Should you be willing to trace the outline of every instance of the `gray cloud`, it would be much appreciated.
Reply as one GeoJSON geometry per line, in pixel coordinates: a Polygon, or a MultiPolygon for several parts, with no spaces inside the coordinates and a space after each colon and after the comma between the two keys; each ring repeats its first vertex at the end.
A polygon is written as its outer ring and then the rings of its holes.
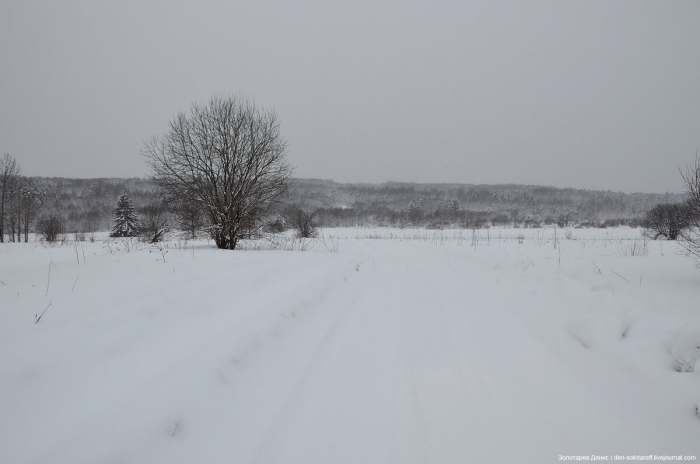
{"type": "Polygon", "coordinates": [[[683,187],[676,168],[692,161],[700,141],[700,3],[693,1],[653,2],[624,1],[440,2],[381,1],[326,2],[320,1],[180,2],[4,1],[0,18],[0,152],[9,152],[20,161],[26,174],[82,177],[146,175],[146,167],[140,155],[143,140],[166,129],[169,119],[195,101],[205,101],[213,94],[243,94],[278,112],[297,176],[376,182],[391,180],[435,182],[526,183],[632,191],[681,191],[683,187]]]}

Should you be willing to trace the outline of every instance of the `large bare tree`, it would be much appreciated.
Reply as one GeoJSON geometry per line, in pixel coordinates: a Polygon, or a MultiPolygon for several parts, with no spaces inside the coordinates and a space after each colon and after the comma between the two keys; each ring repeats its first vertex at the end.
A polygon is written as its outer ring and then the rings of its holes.
{"type": "Polygon", "coordinates": [[[688,255],[697,259],[696,266],[700,268],[700,159],[696,153],[694,165],[686,167],[685,171],[681,170],[681,174],[687,189],[687,197],[686,206],[688,214],[689,226],[681,231],[679,235],[679,242],[686,251],[688,255]]]}
{"type": "Polygon", "coordinates": [[[251,227],[260,227],[261,214],[286,193],[292,169],[286,161],[286,145],[280,134],[278,119],[274,112],[259,108],[251,101],[241,97],[214,97],[205,105],[193,104],[189,113],[181,113],[171,121],[167,132],[146,142],[144,152],[152,171],[153,178],[162,191],[164,202],[171,204],[181,204],[185,202],[199,206],[208,220],[210,233],[219,248],[233,250],[243,234],[250,235],[251,227]]]}

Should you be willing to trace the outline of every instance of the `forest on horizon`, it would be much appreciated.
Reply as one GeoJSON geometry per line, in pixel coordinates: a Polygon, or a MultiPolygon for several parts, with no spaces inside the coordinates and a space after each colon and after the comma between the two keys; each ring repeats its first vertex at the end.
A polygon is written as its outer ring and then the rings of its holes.
{"type": "MultiPolygon", "coordinates": [[[[562,227],[606,227],[623,225],[641,226],[647,212],[657,204],[682,202],[686,194],[631,193],[526,185],[490,185],[387,182],[380,184],[354,183],[340,183],[329,180],[294,178],[284,203],[272,213],[283,216],[286,208],[300,208],[314,215],[317,224],[322,227],[376,226],[446,228],[452,227],[481,228],[493,226],[536,227],[555,225],[562,227]]],[[[49,213],[56,213],[62,217],[66,233],[104,231],[111,229],[113,213],[118,196],[127,194],[138,212],[159,200],[158,188],[151,180],[142,178],[97,178],[87,179],[42,177],[26,177],[26,182],[44,193],[36,217],[49,213]]]]}

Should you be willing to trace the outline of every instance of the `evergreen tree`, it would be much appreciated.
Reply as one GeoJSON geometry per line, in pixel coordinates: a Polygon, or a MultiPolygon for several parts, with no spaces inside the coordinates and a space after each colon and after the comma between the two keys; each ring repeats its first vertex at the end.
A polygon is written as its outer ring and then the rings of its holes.
{"type": "Polygon", "coordinates": [[[111,237],[133,237],[137,235],[138,231],[138,220],[131,201],[127,195],[124,194],[119,197],[113,216],[114,226],[112,230],[111,237]]]}

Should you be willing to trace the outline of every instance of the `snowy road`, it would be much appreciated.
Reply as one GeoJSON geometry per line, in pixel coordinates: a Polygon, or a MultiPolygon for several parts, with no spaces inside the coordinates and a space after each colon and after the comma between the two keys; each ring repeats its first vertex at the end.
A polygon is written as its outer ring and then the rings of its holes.
{"type": "Polygon", "coordinates": [[[623,392],[607,390],[624,386],[638,390],[633,381],[585,359],[586,350],[567,334],[557,337],[546,336],[548,325],[531,321],[529,311],[537,313],[537,293],[520,281],[503,279],[502,270],[431,249],[411,255],[399,246],[393,252],[382,245],[350,277],[346,291],[352,298],[340,297],[338,313],[324,334],[281,412],[256,454],[255,462],[388,462],[404,463],[451,462],[542,462],[556,460],[558,455],[618,454],[685,450],[697,452],[697,430],[679,430],[678,442],[669,444],[668,429],[674,419],[654,406],[655,398],[649,393],[644,404],[636,394],[630,401],[623,392]]]}
{"type": "MultiPolygon", "coordinates": [[[[92,462],[381,463],[556,462],[559,455],[672,454],[696,455],[700,450],[700,426],[692,408],[698,376],[659,371],[662,353],[645,365],[639,352],[657,352],[658,340],[644,336],[645,326],[628,335],[630,318],[617,309],[638,306],[641,296],[613,291],[592,291],[590,284],[539,267],[514,247],[471,254],[463,248],[376,241],[343,242],[340,253],[296,253],[262,252],[173,256],[166,266],[147,253],[96,256],[81,267],[60,261],[51,285],[68,287],[78,269],[86,292],[55,295],[51,314],[38,325],[11,318],[15,330],[3,332],[0,371],[0,462],[92,462]],[[117,274],[127,280],[118,290],[110,279],[117,274]],[[587,311],[602,310],[601,318],[583,318],[587,311]]],[[[1,271],[6,287],[44,273],[19,264],[1,271]]]]}

